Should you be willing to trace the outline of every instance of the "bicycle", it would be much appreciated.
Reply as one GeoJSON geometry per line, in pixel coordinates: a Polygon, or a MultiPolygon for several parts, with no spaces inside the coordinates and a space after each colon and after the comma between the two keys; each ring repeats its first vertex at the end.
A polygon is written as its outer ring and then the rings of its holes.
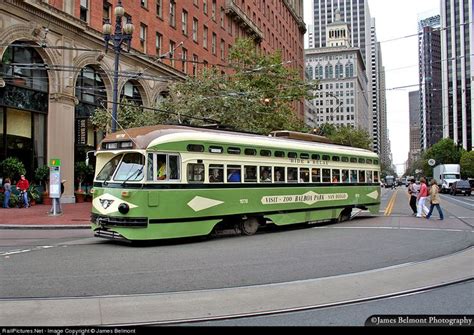
{"type": "Polygon", "coordinates": [[[22,190],[21,190],[17,196],[17,207],[20,208],[28,208],[29,206],[29,205],[25,203],[24,194],[27,192],[22,190]]]}

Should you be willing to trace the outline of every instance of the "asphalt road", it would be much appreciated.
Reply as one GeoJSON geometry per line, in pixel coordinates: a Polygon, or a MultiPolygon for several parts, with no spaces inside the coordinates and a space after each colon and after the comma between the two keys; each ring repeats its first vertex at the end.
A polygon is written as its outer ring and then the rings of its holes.
{"type": "MultiPolygon", "coordinates": [[[[56,297],[82,297],[191,291],[287,282],[341,275],[423,261],[454,253],[474,245],[474,197],[441,196],[446,220],[438,221],[436,212],[431,220],[416,218],[411,215],[406,190],[403,186],[396,190],[382,190],[382,204],[380,214],[375,216],[365,212],[358,213],[351,221],[339,224],[302,225],[275,229],[265,229],[250,237],[236,236],[171,241],[135,246],[94,238],[88,229],[29,230],[0,230],[0,299],[20,299],[56,297]]],[[[180,324],[187,326],[362,326],[371,315],[443,314],[474,314],[473,300],[474,282],[470,281],[395,297],[329,307],[260,316],[180,324]]]]}
{"type": "Polygon", "coordinates": [[[466,224],[474,220],[470,202],[460,203],[461,198],[450,199],[447,195],[444,204],[447,220],[441,221],[412,218],[409,213],[406,194],[404,188],[397,190],[383,190],[383,203],[380,217],[362,213],[347,223],[312,226],[300,226],[262,231],[251,237],[237,236],[163,242],[136,247],[94,238],[89,230],[60,230],[54,231],[2,230],[0,254],[2,261],[0,265],[0,298],[74,297],[185,291],[266,284],[325,277],[369,270],[411,262],[421,261],[453,253],[473,245],[472,227],[466,224]],[[385,216],[384,209],[391,200],[394,204],[392,213],[385,216]],[[456,214],[462,216],[462,220],[455,218],[456,214]]]}

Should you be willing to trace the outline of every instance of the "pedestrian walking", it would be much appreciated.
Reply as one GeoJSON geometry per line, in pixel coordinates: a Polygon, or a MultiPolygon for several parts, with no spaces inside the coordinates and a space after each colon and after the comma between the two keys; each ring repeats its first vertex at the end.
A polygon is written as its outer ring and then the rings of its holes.
{"type": "Polygon", "coordinates": [[[410,183],[408,187],[408,193],[410,196],[409,205],[412,210],[413,214],[413,216],[416,216],[417,214],[417,198],[419,191],[418,184],[417,186],[414,178],[410,180],[410,183]]]}
{"type": "Polygon", "coordinates": [[[429,210],[426,205],[426,202],[428,198],[428,188],[426,184],[426,180],[424,177],[420,178],[420,189],[419,193],[417,197],[418,202],[417,213],[417,217],[427,216],[426,215],[429,211],[429,210]]]}
{"type": "Polygon", "coordinates": [[[10,208],[9,206],[9,202],[11,194],[11,182],[9,178],[7,178],[5,179],[4,188],[4,197],[3,208],[10,208]]]}
{"type": "Polygon", "coordinates": [[[435,207],[436,207],[439,214],[439,220],[443,220],[444,218],[443,212],[440,206],[440,203],[439,188],[435,179],[432,179],[430,185],[430,195],[431,203],[429,211],[427,215],[426,214],[426,219],[430,219],[430,218],[435,207]]]}

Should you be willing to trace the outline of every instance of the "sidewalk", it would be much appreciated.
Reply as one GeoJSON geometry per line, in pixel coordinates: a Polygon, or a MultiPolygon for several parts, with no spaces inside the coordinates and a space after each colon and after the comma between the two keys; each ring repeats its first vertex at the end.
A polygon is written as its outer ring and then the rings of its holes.
{"type": "Polygon", "coordinates": [[[90,216],[92,204],[91,202],[83,202],[85,203],[63,204],[62,205],[63,214],[55,216],[49,215],[49,211],[52,207],[48,205],[39,204],[26,208],[9,208],[11,209],[0,208],[0,229],[5,228],[49,228],[47,227],[56,228],[60,227],[69,228],[90,228],[90,216]]]}

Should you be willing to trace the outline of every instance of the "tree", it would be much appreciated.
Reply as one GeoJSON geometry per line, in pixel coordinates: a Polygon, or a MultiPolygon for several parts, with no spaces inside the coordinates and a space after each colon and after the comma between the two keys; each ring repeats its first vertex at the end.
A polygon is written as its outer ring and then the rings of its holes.
{"type": "MultiPolygon", "coordinates": [[[[166,112],[153,109],[149,109],[138,106],[124,98],[120,104],[117,114],[118,118],[118,128],[128,129],[129,128],[146,126],[159,124],[165,119],[167,114],[166,112]]],[[[112,116],[110,111],[105,108],[99,108],[95,110],[94,114],[90,119],[93,125],[98,129],[107,133],[111,133],[111,124],[112,116]]]]}
{"type": "Polygon", "coordinates": [[[10,178],[12,181],[19,180],[20,176],[25,174],[26,170],[23,163],[18,158],[14,157],[8,157],[0,163],[0,169],[1,175],[5,178],[10,178]]]}
{"type": "Polygon", "coordinates": [[[464,151],[461,156],[460,163],[461,169],[461,173],[464,178],[473,178],[474,176],[474,151],[464,151]]]}
{"type": "Polygon", "coordinates": [[[436,165],[441,164],[459,164],[461,156],[463,149],[457,146],[452,139],[448,138],[444,138],[439,141],[429,148],[422,156],[423,164],[422,168],[424,176],[432,176],[433,167],[428,164],[428,159],[434,159],[436,165]]]}
{"type": "Polygon", "coordinates": [[[366,130],[353,128],[349,126],[339,126],[337,127],[329,123],[325,123],[315,130],[315,133],[322,136],[325,136],[330,139],[333,143],[337,144],[344,145],[361,148],[365,149],[370,150],[372,141],[369,134],[366,130]]]}
{"type": "Polygon", "coordinates": [[[237,39],[229,53],[228,63],[234,72],[230,74],[223,73],[217,68],[206,69],[195,77],[189,77],[183,82],[178,82],[171,85],[169,99],[165,100],[163,105],[164,109],[175,112],[168,116],[173,120],[179,122],[186,120],[189,124],[198,125],[216,122],[236,129],[266,134],[274,130],[300,130],[304,128],[303,122],[298,119],[293,111],[292,104],[308,96],[312,85],[304,82],[299,73],[285,65],[279,52],[266,55],[259,52],[251,39],[237,39]]]}

